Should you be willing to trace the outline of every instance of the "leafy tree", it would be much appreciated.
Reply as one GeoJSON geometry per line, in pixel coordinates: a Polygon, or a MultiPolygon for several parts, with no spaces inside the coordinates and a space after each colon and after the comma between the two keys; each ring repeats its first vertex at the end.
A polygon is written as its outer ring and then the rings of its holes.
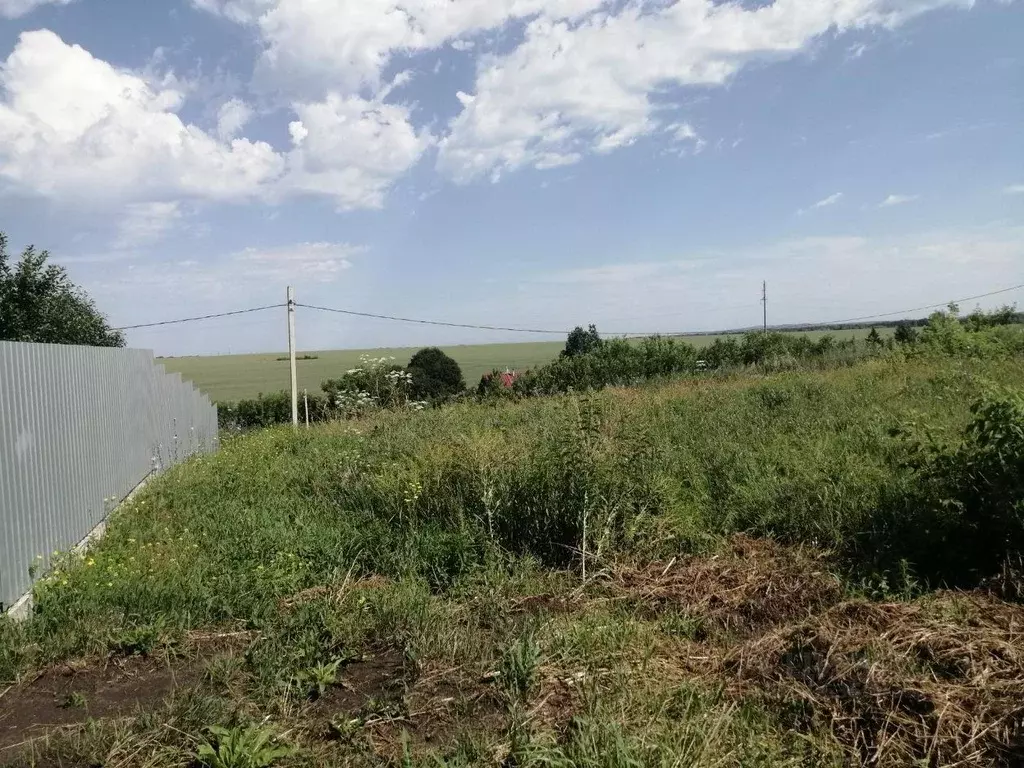
{"type": "Polygon", "coordinates": [[[590,324],[587,330],[578,326],[568,334],[566,345],[564,349],[561,353],[561,357],[573,357],[593,352],[601,347],[602,341],[594,324],[590,324]]]}
{"type": "Polygon", "coordinates": [[[0,340],[11,341],[117,347],[125,346],[124,334],[111,328],[90,297],[71,281],[63,267],[47,263],[50,254],[46,251],[36,251],[31,245],[24,250],[17,265],[10,263],[6,236],[0,231],[0,340]]]}
{"type": "Polygon", "coordinates": [[[883,345],[883,341],[876,328],[872,327],[869,334],[867,335],[866,342],[870,345],[875,347],[879,347],[883,345]]]}
{"type": "Polygon", "coordinates": [[[917,330],[907,323],[898,323],[894,332],[894,339],[897,344],[913,344],[917,339],[917,330]]]}
{"type": "Polygon", "coordinates": [[[465,385],[462,372],[458,363],[438,348],[432,347],[419,350],[411,359],[406,369],[412,376],[412,395],[419,400],[442,400],[460,393],[465,389],[465,385]]]}

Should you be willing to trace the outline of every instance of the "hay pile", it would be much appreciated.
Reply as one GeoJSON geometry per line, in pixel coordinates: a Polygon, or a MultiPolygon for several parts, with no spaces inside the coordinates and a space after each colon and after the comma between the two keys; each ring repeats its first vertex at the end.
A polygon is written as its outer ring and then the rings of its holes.
{"type": "Polygon", "coordinates": [[[840,604],[816,618],[774,630],[731,651],[723,662],[723,670],[744,689],[767,691],[780,701],[803,701],[809,718],[828,724],[836,736],[865,766],[935,765],[1024,766],[1024,608],[980,594],[943,594],[925,602],[888,604],[853,601],[840,604]]]}
{"type": "Polygon", "coordinates": [[[766,628],[807,617],[839,602],[843,594],[840,583],[827,569],[827,555],[784,546],[768,540],[736,535],[730,539],[729,548],[713,557],[698,556],[668,563],[657,563],[638,569],[624,569],[616,573],[611,585],[613,592],[632,601],[644,611],[654,615],[667,610],[683,610],[730,634],[748,636],[766,628]]]}

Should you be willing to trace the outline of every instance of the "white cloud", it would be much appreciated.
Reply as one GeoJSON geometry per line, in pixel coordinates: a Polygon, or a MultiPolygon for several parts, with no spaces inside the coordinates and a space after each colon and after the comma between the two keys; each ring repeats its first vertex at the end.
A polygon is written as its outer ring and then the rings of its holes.
{"type": "Polygon", "coordinates": [[[222,105],[218,111],[217,128],[218,137],[223,141],[227,142],[236,137],[253,116],[252,108],[243,101],[237,98],[233,98],[222,105]]]}
{"type": "Polygon", "coordinates": [[[154,83],[133,72],[115,68],[76,45],[67,45],[51,31],[35,31],[22,34],[12,53],[0,67],[0,176],[24,189],[50,197],[95,202],[106,199],[126,202],[183,196],[223,199],[247,197],[283,173],[284,162],[267,143],[237,139],[225,144],[175,114],[184,102],[181,91],[154,83]]]}
{"type": "Polygon", "coordinates": [[[299,119],[288,125],[294,148],[288,155],[289,173],[286,183],[288,190],[333,195],[341,208],[380,207],[390,184],[415,164],[433,140],[428,132],[414,130],[406,107],[367,100],[357,96],[346,97],[330,93],[324,101],[293,105],[299,119]]]}
{"type": "Polygon", "coordinates": [[[459,182],[535,164],[538,157],[559,154],[608,151],[631,143],[661,128],[665,96],[675,86],[722,86],[748,62],[796,55],[826,33],[873,27],[892,27],[921,12],[944,5],[969,5],[961,0],[925,0],[909,3],[898,0],[780,0],[756,7],[710,0],[681,0],[675,3],[637,2],[569,22],[546,14],[528,22],[523,42],[508,54],[481,58],[473,101],[467,101],[440,146],[439,167],[459,182]]]}
{"type": "Polygon", "coordinates": [[[900,205],[912,202],[919,199],[919,195],[910,195],[890,194],[880,203],[880,207],[888,207],[900,205]]]}
{"type": "Polygon", "coordinates": [[[332,283],[341,272],[351,267],[350,257],[364,252],[364,248],[344,243],[322,242],[309,242],[289,246],[270,248],[248,248],[232,256],[230,260],[232,270],[237,269],[251,279],[276,281],[282,284],[286,281],[309,283],[332,283]]]}
{"type": "Polygon", "coordinates": [[[151,202],[149,203],[133,203],[126,206],[124,219],[120,222],[118,235],[114,243],[114,247],[120,249],[134,248],[156,242],[183,216],[179,202],[151,202]]]}
{"type": "Polygon", "coordinates": [[[0,0],[0,17],[12,18],[16,18],[27,14],[39,7],[49,4],[66,5],[74,0],[0,0]]]}
{"type": "MultiPolygon", "coordinates": [[[[703,151],[707,143],[697,132],[691,124],[684,122],[682,123],[674,123],[667,126],[665,130],[670,131],[675,142],[682,143],[693,142],[690,148],[693,154],[698,154],[703,151]]],[[[687,154],[687,149],[682,149],[677,151],[681,156],[687,154]]]]}
{"type": "Polygon", "coordinates": [[[511,20],[543,14],[550,18],[576,18],[601,6],[604,0],[460,0],[454,3],[431,0],[309,0],[191,0],[196,7],[256,28],[265,49],[257,66],[256,81],[266,87],[303,93],[307,98],[322,99],[327,88],[352,94],[367,86],[373,91],[379,86],[381,73],[396,52],[410,53],[435,49],[473,33],[498,28],[511,20]]]}
{"type": "Polygon", "coordinates": [[[1014,184],[1006,187],[1003,190],[1005,194],[1024,194],[1024,184],[1014,184]]]}
{"type": "Polygon", "coordinates": [[[816,202],[807,208],[798,210],[797,213],[801,215],[809,211],[832,206],[839,202],[844,196],[842,192],[838,192],[816,202]]]}
{"type": "MultiPolygon", "coordinates": [[[[27,192],[69,203],[118,206],[135,204],[121,233],[125,243],[160,220],[171,223],[167,201],[183,198],[233,200],[257,197],[274,200],[291,194],[310,193],[333,196],[341,208],[379,207],[389,186],[418,160],[433,140],[429,133],[413,129],[408,108],[356,96],[327,95],[323,100],[291,104],[297,119],[289,126],[293,142],[288,151],[278,151],[269,144],[236,137],[253,113],[249,106],[236,98],[221,106],[215,136],[178,117],[186,96],[173,77],[157,78],[111,66],[80,47],[66,44],[51,31],[25,32],[6,61],[0,64],[0,178],[27,192]]],[[[408,83],[409,73],[401,73],[387,89],[408,83]]]]}
{"type": "MultiPolygon", "coordinates": [[[[307,242],[283,246],[248,248],[225,255],[160,261],[149,259],[119,266],[117,281],[110,280],[110,271],[104,268],[102,278],[91,282],[90,286],[99,293],[110,295],[124,295],[134,302],[139,296],[165,299],[169,296],[185,296],[204,299],[204,303],[217,302],[234,305],[240,291],[251,297],[283,295],[286,284],[309,288],[314,286],[333,283],[352,266],[352,258],[364,252],[365,248],[346,243],[328,242],[307,242]]],[[[133,316],[141,316],[141,310],[134,310],[133,316]]]]}

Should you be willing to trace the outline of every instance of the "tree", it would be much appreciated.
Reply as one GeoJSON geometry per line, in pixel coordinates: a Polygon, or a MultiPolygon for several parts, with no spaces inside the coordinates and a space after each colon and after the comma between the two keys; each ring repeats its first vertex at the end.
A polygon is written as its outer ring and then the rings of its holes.
{"type": "Polygon", "coordinates": [[[917,339],[917,333],[916,329],[906,323],[898,323],[894,332],[894,340],[899,344],[913,344],[917,339]]]}
{"type": "Polygon", "coordinates": [[[568,334],[566,345],[564,349],[561,353],[561,357],[573,357],[593,352],[602,346],[602,341],[596,328],[592,323],[586,330],[578,326],[568,334]]]}
{"type": "Polygon", "coordinates": [[[876,347],[880,347],[884,344],[876,328],[872,327],[865,341],[870,345],[876,347]]]}
{"type": "Polygon", "coordinates": [[[50,254],[30,246],[23,251],[18,263],[12,265],[7,250],[7,237],[0,231],[0,340],[11,341],[115,347],[123,347],[126,342],[122,333],[111,328],[86,292],[71,281],[63,267],[47,263],[50,254]]]}
{"type": "Polygon", "coordinates": [[[432,347],[419,350],[411,359],[407,369],[412,376],[412,396],[419,400],[442,400],[460,393],[465,389],[465,385],[462,372],[458,363],[438,348],[432,347]]]}

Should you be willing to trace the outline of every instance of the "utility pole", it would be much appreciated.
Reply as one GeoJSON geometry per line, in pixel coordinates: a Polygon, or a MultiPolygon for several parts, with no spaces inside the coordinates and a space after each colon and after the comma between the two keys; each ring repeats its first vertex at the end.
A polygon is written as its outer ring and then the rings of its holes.
{"type": "Polygon", "coordinates": [[[767,309],[766,286],[766,281],[764,281],[763,284],[762,298],[761,302],[763,305],[763,330],[766,335],[768,330],[767,323],[767,309]]]}
{"type": "Polygon", "coordinates": [[[298,408],[297,374],[295,340],[295,304],[293,287],[287,286],[288,337],[291,384],[291,411],[293,428],[297,428],[299,423],[298,408]]]}

